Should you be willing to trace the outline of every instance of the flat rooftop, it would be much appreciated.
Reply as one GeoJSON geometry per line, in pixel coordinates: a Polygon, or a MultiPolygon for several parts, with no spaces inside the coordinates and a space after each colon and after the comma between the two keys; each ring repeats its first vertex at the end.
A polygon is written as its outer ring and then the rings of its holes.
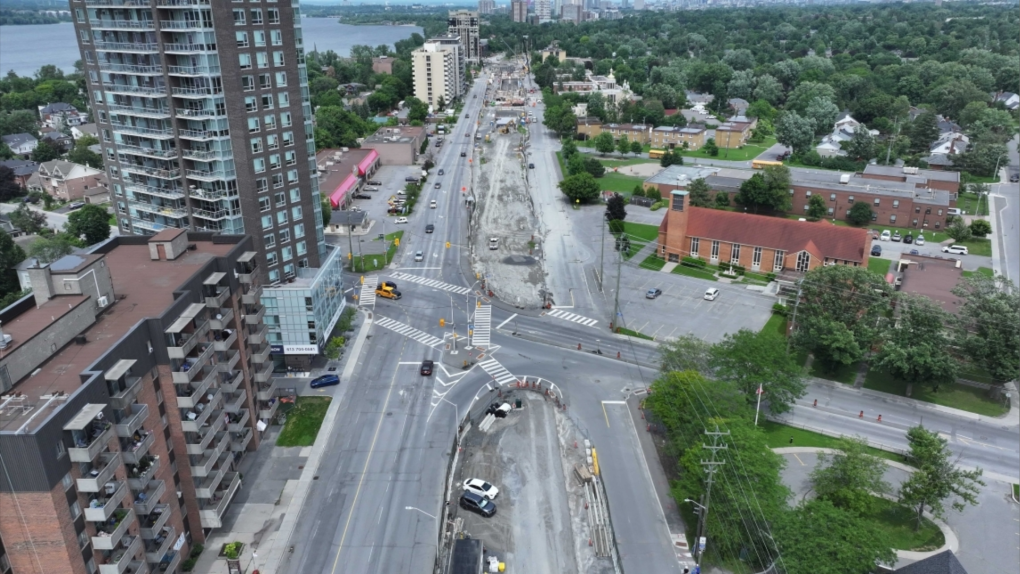
{"type": "Polygon", "coordinates": [[[950,292],[962,280],[962,268],[957,267],[957,260],[948,258],[901,254],[901,261],[908,260],[912,263],[903,271],[900,291],[907,293],[925,296],[938,304],[946,311],[953,314],[957,313],[962,302],[961,298],[950,292]]]}
{"type": "Polygon", "coordinates": [[[405,143],[423,134],[425,128],[420,126],[387,126],[381,128],[374,133],[363,140],[363,145],[398,142],[405,143]],[[392,139],[396,136],[397,140],[392,139]]]}
{"type": "MultiPolygon", "coordinates": [[[[212,259],[226,255],[237,246],[233,243],[215,244],[210,241],[190,241],[196,245],[196,251],[186,251],[174,261],[151,261],[148,245],[119,245],[105,255],[105,260],[111,274],[118,301],[106,309],[84,333],[87,341],[82,345],[72,342],[57,351],[33,374],[15,383],[11,391],[26,395],[25,404],[40,407],[46,402],[39,397],[57,392],[72,393],[82,385],[80,374],[108,351],[110,347],[143,319],[160,316],[174,300],[173,292],[212,259]]],[[[59,316],[69,311],[68,305],[82,304],[88,298],[83,296],[56,296],[37,308],[29,309],[3,326],[5,332],[14,335],[15,339],[28,340],[59,316]]],[[[0,431],[16,431],[34,411],[18,416],[0,418],[0,431]]],[[[44,414],[32,422],[37,424],[46,420],[44,414]]]]}

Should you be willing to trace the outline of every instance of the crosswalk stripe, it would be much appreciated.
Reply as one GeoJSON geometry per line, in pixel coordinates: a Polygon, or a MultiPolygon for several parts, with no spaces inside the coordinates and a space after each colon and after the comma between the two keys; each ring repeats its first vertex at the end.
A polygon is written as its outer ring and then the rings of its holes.
{"type": "Polygon", "coordinates": [[[373,277],[366,277],[361,287],[358,300],[359,302],[359,306],[374,306],[376,299],[375,290],[378,284],[378,277],[371,276],[373,277]]]}
{"type": "Polygon", "coordinates": [[[488,347],[490,343],[491,309],[491,305],[484,305],[476,309],[474,314],[471,344],[477,347],[488,347]]]}
{"type": "Polygon", "coordinates": [[[555,309],[548,312],[548,315],[554,317],[591,327],[595,326],[598,322],[598,320],[586,317],[557,309],[555,309]]]}
{"type": "Polygon", "coordinates": [[[490,375],[498,384],[503,385],[517,380],[515,376],[513,375],[495,359],[489,359],[478,363],[486,373],[490,375]]]}
{"type": "Polygon", "coordinates": [[[421,276],[409,274],[401,272],[391,273],[390,277],[395,280],[408,281],[430,287],[449,291],[454,293],[464,295],[472,291],[468,288],[443,282],[438,280],[426,278],[421,276]]]}
{"type": "Polygon", "coordinates": [[[409,326],[401,322],[384,317],[378,317],[375,322],[379,326],[386,328],[430,347],[435,347],[442,344],[443,340],[418,329],[409,326]]]}

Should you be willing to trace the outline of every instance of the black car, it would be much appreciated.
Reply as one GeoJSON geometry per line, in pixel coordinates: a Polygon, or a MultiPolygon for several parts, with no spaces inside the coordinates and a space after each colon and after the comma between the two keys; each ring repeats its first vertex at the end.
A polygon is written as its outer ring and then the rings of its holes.
{"type": "Polygon", "coordinates": [[[1014,173],[1010,175],[1009,180],[1009,181],[1014,183],[1019,182],[1020,182],[1020,173],[1014,173]]]}
{"type": "Polygon", "coordinates": [[[496,507],[494,503],[475,493],[468,491],[464,491],[460,498],[460,506],[465,509],[475,512],[486,517],[492,517],[496,512],[496,507]]]}
{"type": "Polygon", "coordinates": [[[395,282],[389,281],[384,281],[378,286],[385,288],[387,288],[393,290],[397,290],[397,285],[395,282]]]}
{"type": "Polygon", "coordinates": [[[427,224],[425,231],[427,233],[433,233],[435,228],[434,225],[435,224],[427,224]]]}
{"type": "Polygon", "coordinates": [[[912,235],[912,234],[909,233],[903,237],[903,243],[908,244],[912,244],[914,239],[912,235]]]}
{"type": "Polygon", "coordinates": [[[871,250],[871,256],[881,256],[882,252],[881,246],[878,244],[873,244],[871,250]]]}
{"type": "Polygon", "coordinates": [[[373,180],[371,181],[367,181],[368,185],[379,186],[383,184],[379,181],[373,180]]]}
{"type": "Polygon", "coordinates": [[[440,176],[444,175],[445,173],[444,169],[439,169],[438,174],[440,176]]]}
{"type": "Polygon", "coordinates": [[[490,405],[486,411],[487,416],[489,414],[493,415],[497,418],[505,418],[512,410],[511,404],[504,402],[495,402],[490,405]]]}
{"type": "Polygon", "coordinates": [[[434,361],[426,359],[422,361],[420,368],[420,372],[421,376],[431,376],[433,373],[434,361]]]}
{"type": "Polygon", "coordinates": [[[466,157],[466,152],[461,151],[463,152],[460,153],[460,157],[466,157]]]}
{"type": "Polygon", "coordinates": [[[441,188],[441,184],[438,182],[437,181],[434,185],[434,189],[439,189],[441,188]]]}
{"type": "Polygon", "coordinates": [[[366,194],[359,194],[361,193],[353,195],[354,199],[371,199],[371,196],[366,194]]]}
{"type": "Polygon", "coordinates": [[[340,381],[338,376],[333,374],[328,374],[316,378],[311,381],[309,387],[315,389],[330,386],[339,385],[340,381]]]}
{"type": "Polygon", "coordinates": [[[529,163],[529,169],[534,169],[535,167],[534,163],[529,163]]]}

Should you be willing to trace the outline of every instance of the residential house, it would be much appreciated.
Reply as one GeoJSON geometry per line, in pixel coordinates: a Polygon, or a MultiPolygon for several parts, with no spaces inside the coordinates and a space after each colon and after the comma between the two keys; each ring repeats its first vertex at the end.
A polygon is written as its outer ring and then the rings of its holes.
{"type": "Polygon", "coordinates": [[[692,107],[697,105],[706,106],[714,100],[714,94],[706,94],[690,91],[686,91],[685,96],[687,103],[692,107]]]}
{"type": "Polygon", "coordinates": [[[675,190],[669,193],[669,207],[659,227],[658,242],[661,256],[669,262],[680,262],[684,256],[706,260],[713,264],[725,263],[742,266],[748,270],[765,273],[805,272],[823,265],[840,265],[867,266],[872,240],[867,230],[833,225],[828,222],[810,222],[689,206],[687,190],[675,190]]]}
{"type": "Polygon", "coordinates": [[[651,135],[651,147],[659,149],[670,149],[679,148],[691,150],[696,150],[701,148],[704,144],[705,140],[706,130],[702,127],[689,126],[684,127],[664,126],[660,126],[653,129],[651,135]]]}
{"type": "Polygon", "coordinates": [[[613,123],[602,126],[602,131],[606,131],[613,135],[614,140],[618,140],[625,135],[629,141],[639,141],[644,145],[651,141],[650,133],[653,126],[646,124],[618,124],[613,123]]]}
{"type": "Polygon", "coordinates": [[[353,196],[360,191],[368,179],[375,174],[380,165],[380,154],[374,149],[353,149],[343,148],[342,150],[334,149],[322,149],[315,155],[320,189],[322,195],[329,198],[333,209],[346,209],[353,200],[353,196]]]}
{"type": "Polygon", "coordinates": [[[392,74],[392,68],[395,60],[396,59],[384,56],[382,57],[374,57],[372,60],[372,69],[373,73],[377,73],[392,74]]]}
{"type": "Polygon", "coordinates": [[[747,118],[739,117],[730,120],[720,125],[715,128],[715,142],[718,147],[732,149],[739,148],[746,144],[750,136],[755,123],[747,118]]]}
{"type": "Polygon", "coordinates": [[[5,135],[0,138],[12,151],[16,155],[26,156],[31,154],[38,145],[38,139],[32,135],[27,133],[19,133],[15,134],[5,135]]]}
{"type": "Polygon", "coordinates": [[[398,126],[396,127],[382,127],[373,134],[362,141],[362,148],[370,148],[378,152],[380,165],[414,165],[417,160],[427,136],[424,126],[398,126]]]}
{"type": "Polygon", "coordinates": [[[602,132],[603,126],[600,119],[593,117],[582,117],[578,116],[577,123],[577,134],[584,137],[582,139],[592,139],[598,136],[602,132]]]}
{"type": "Polygon", "coordinates": [[[57,159],[40,164],[36,173],[28,179],[27,186],[30,191],[38,191],[46,193],[61,201],[80,201],[97,193],[96,187],[108,190],[107,176],[104,171],[67,161],[57,159]]]}
{"type": "Polygon", "coordinates": [[[969,143],[969,139],[965,134],[957,132],[947,132],[940,135],[936,141],[931,144],[929,151],[929,156],[924,159],[931,169],[944,170],[952,166],[952,161],[949,156],[953,154],[959,154],[965,152],[969,143]]]}
{"type": "Polygon", "coordinates": [[[540,51],[542,62],[551,57],[556,59],[562,63],[566,61],[567,57],[567,52],[559,47],[554,41],[550,46],[540,51]]]}
{"type": "Polygon", "coordinates": [[[68,152],[73,146],[73,139],[61,132],[50,128],[42,128],[40,141],[45,141],[54,147],[62,153],[68,152]]]}
{"type": "Polygon", "coordinates": [[[57,102],[38,107],[38,111],[43,125],[55,129],[61,129],[65,126],[76,126],[85,123],[86,118],[85,115],[80,113],[75,106],[61,102],[57,102]]]}
{"type": "Polygon", "coordinates": [[[629,82],[625,81],[619,85],[612,70],[606,77],[593,74],[590,70],[586,70],[586,79],[579,81],[564,81],[554,83],[554,89],[558,92],[575,92],[584,94],[601,93],[604,97],[607,103],[619,105],[624,102],[632,100],[634,96],[629,86],[629,82]]]}
{"type": "Polygon", "coordinates": [[[576,118],[583,118],[587,116],[587,102],[579,102],[570,108],[574,114],[576,118]]]}
{"type": "Polygon", "coordinates": [[[1001,92],[994,95],[994,102],[998,103],[1001,102],[1007,110],[1013,111],[1020,107],[1020,95],[1010,92],[1001,92]]]}
{"type": "Polygon", "coordinates": [[[910,255],[902,252],[896,269],[900,276],[899,290],[903,292],[927,297],[950,313],[957,314],[963,301],[951,291],[959,284],[963,276],[962,264],[956,259],[938,256],[910,255]]]}
{"type": "MultiPolygon", "coordinates": [[[[330,219],[324,230],[325,234],[338,235],[363,235],[370,229],[371,223],[365,211],[333,210],[330,215],[330,219]]],[[[338,244],[342,247],[346,244],[342,242],[338,244]]],[[[355,257],[359,254],[355,251],[354,255],[355,257]]]]}
{"type": "MultiPolygon", "coordinates": [[[[833,131],[822,138],[821,143],[816,146],[815,150],[821,157],[845,156],[845,152],[842,149],[842,143],[851,140],[856,129],[860,128],[862,124],[853,118],[848,111],[843,111],[834,123],[833,131]]],[[[869,133],[874,136],[880,135],[877,130],[869,130],[869,133]]]]}
{"type": "Polygon", "coordinates": [[[746,111],[750,104],[745,100],[741,98],[732,98],[728,100],[729,107],[736,115],[742,116],[746,111]]]}
{"type": "Polygon", "coordinates": [[[90,123],[86,124],[82,124],[71,128],[71,136],[76,141],[86,136],[94,137],[98,139],[98,129],[96,123],[90,123]]]}
{"type": "Polygon", "coordinates": [[[0,161],[0,166],[7,167],[13,171],[15,180],[22,188],[27,188],[27,181],[38,169],[38,163],[33,161],[27,160],[12,159],[0,161]]]}
{"type": "Polygon", "coordinates": [[[13,238],[17,238],[25,234],[20,228],[13,225],[11,222],[8,214],[0,214],[0,230],[13,238]]]}
{"type": "Polygon", "coordinates": [[[955,122],[940,115],[936,115],[937,125],[940,134],[953,133],[958,133],[963,131],[962,127],[955,122]]]}

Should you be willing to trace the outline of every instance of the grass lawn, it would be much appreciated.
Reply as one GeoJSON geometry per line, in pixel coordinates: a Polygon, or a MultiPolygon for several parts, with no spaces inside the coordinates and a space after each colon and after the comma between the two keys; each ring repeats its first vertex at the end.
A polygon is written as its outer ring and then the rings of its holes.
{"type": "Polygon", "coordinates": [[[624,231],[630,238],[632,242],[639,240],[646,243],[657,241],[658,237],[658,226],[649,224],[642,224],[624,221],[624,231]]]}
{"type": "Polygon", "coordinates": [[[921,528],[915,531],[916,517],[913,510],[887,499],[875,497],[874,503],[871,511],[861,516],[875,523],[885,542],[894,549],[928,551],[940,548],[945,542],[944,536],[939,528],[933,522],[923,518],[921,528]]]}
{"type": "Polygon", "coordinates": [[[978,275],[984,275],[990,278],[994,278],[994,271],[990,268],[984,267],[980,267],[975,271],[962,271],[962,276],[967,277],[978,275]]]}
{"type": "MultiPolygon", "coordinates": [[[[646,164],[660,165],[655,160],[651,160],[646,157],[636,157],[638,158],[620,160],[612,159],[604,159],[598,158],[607,170],[611,170],[612,168],[629,166],[641,164],[646,164]]],[[[599,157],[597,156],[589,156],[592,157],[599,157]]]]}
{"type": "Polygon", "coordinates": [[[967,192],[960,192],[957,202],[957,207],[962,210],[964,214],[986,216],[989,214],[987,197],[980,197],[976,194],[967,192]]]}
{"type": "Polygon", "coordinates": [[[665,264],[665,260],[659,257],[655,254],[651,254],[642,261],[639,265],[640,268],[656,271],[661,271],[665,264]]]}
{"type": "MultiPolygon", "coordinates": [[[[799,447],[834,448],[838,448],[840,439],[833,437],[767,420],[763,424],[759,425],[765,433],[769,448],[778,448],[794,446],[799,447]],[[792,436],[793,444],[789,443],[792,436]]],[[[876,457],[899,462],[903,462],[903,457],[897,454],[872,447],[868,447],[867,452],[876,457]]]]}
{"type": "Polygon", "coordinates": [[[648,340],[654,340],[654,338],[636,331],[622,327],[616,327],[616,333],[638,338],[648,340]]]}
{"type": "Polygon", "coordinates": [[[868,267],[869,271],[876,273],[884,277],[890,270],[893,261],[876,257],[869,258],[868,267]]]}
{"type": "Polygon", "coordinates": [[[958,242],[958,244],[966,246],[970,255],[984,256],[989,257],[991,256],[991,242],[989,239],[979,238],[973,238],[962,242],[958,242]]]}
{"type": "Polygon", "coordinates": [[[644,178],[607,171],[603,177],[596,179],[602,190],[616,192],[629,197],[636,186],[643,185],[644,178]]]}
{"type": "Polygon", "coordinates": [[[998,176],[977,176],[973,175],[968,172],[964,172],[965,175],[962,175],[961,179],[965,179],[968,183],[984,183],[986,184],[999,183],[999,179],[998,176]]]}
{"type": "Polygon", "coordinates": [[[815,377],[838,382],[848,385],[852,385],[855,380],[858,368],[858,364],[844,365],[839,365],[835,370],[831,371],[827,369],[823,362],[816,359],[809,370],[810,375],[815,377]]]}
{"type": "Polygon", "coordinates": [[[681,150],[684,157],[700,158],[721,160],[738,161],[745,161],[753,159],[771,147],[776,141],[774,137],[768,137],[762,143],[748,144],[738,149],[733,149],[719,148],[719,152],[717,156],[713,156],[701,149],[695,151],[685,150],[681,150]]]}
{"type": "Polygon", "coordinates": [[[958,373],[958,378],[989,384],[993,384],[997,382],[993,378],[985,369],[978,365],[971,363],[962,364],[958,373]]]}
{"type": "MultiPolygon", "coordinates": [[[[983,389],[959,384],[941,386],[937,392],[924,385],[914,385],[911,398],[944,406],[963,410],[986,416],[1001,416],[1008,412],[1008,407],[1001,402],[990,399],[983,389]]],[[[904,396],[907,384],[878,369],[869,369],[863,387],[900,396],[904,396]]]]}
{"type": "Polygon", "coordinates": [[[277,440],[276,446],[310,446],[315,442],[316,436],[321,426],[327,410],[331,401],[331,397],[313,397],[299,396],[296,400],[296,405],[287,413],[287,421],[277,440]]]}
{"type": "Polygon", "coordinates": [[[365,255],[362,257],[355,256],[352,260],[352,270],[356,273],[360,273],[379,270],[384,268],[388,263],[392,261],[398,247],[393,240],[403,237],[404,231],[398,231],[386,235],[384,239],[390,243],[384,258],[381,258],[379,254],[365,255]]]}
{"type": "Polygon", "coordinates": [[[694,277],[711,281],[718,281],[718,278],[710,271],[682,264],[680,264],[673,269],[672,273],[694,277]]]}
{"type": "Polygon", "coordinates": [[[118,224],[117,219],[115,214],[110,214],[109,219],[108,221],[110,226],[116,227],[118,224]]]}
{"type": "Polygon", "coordinates": [[[1013,484],[1012,486],[1012,490],[1013,496],[1015,500],[1020,500],[1020,484],[1013,484]]]}
{"type": "Polygon", "coordinates": [[[773,332],[781,336],[785,337],[787,333],[787,318],[784,316],[779,314],[773,313],[762,329],[761,332],[773,332]]]}

